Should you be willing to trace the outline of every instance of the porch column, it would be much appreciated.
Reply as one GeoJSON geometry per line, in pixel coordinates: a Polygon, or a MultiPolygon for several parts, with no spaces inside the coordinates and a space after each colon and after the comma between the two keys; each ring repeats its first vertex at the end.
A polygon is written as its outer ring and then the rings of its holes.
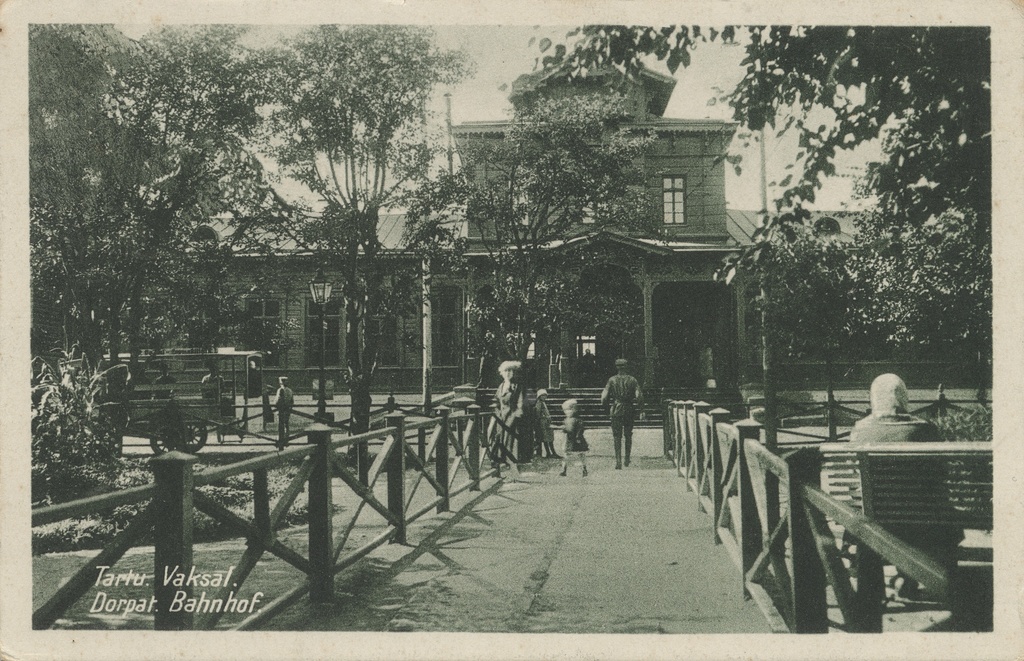
{"type": "Polygon", "coordinates": [[[644,389],[650,389],[654,387],[655,369],[655,361],[657,357],[657,350],[653,341],[653,293],[654,283],[649,280],[645,279],[643,286],[644,324],[644,341],[645,351],[643,381],[644,389]]]}
{"type": "Polygon", "coordinates": [[[734,373],[739,384],[749,383],[753,379],[750,374],[749,347],[750,339],[747,332],[747,307],[746,284],[742,276],[735,279],[728,289],[731,303],[736,311],[736,348],[733,354],[735,360],[734,373]]]}
{"type": "Polygon", "coordinates": [[[569,375],[573,373],[573,369],[572,364],[575,357],[575,348],[572,335],[568,330],[562,329],[560,332],[560,342],[561,350],[558,368],[559,382],[555,387],[564,388],[570,385],[569,375]]]}

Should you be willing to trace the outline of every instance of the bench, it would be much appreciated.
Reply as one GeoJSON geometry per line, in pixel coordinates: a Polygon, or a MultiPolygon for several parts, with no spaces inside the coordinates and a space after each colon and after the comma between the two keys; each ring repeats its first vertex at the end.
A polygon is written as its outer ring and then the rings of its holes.
{"type": "Polygon", "coordinates": [[[848,443],[833,447],[820,446],[823,457],[821,487],[829,495],[862,511],[869,517],[885,526],[929,524],[967,529],[991,530],[993,525],[993,487],[991,442],[937,442],[933,443],[848,443]]]}
{"type": "MultiPolygon", "coordinates": [[[[992,445],[987,442],[937,442],[933,443],[849,443],[836,448],[822,446],[821,488],[831,497],[863,512],[864,516],[911,545],[916,551],[942,564],[944,550],[928,544],[942,545],[942,538],[955,540],[963,530],[991,531],[993,527],[993,488],[992,445]]],[[[953,558],[946,584],[937,587],[946,594],[955,618],[973,621],[969,628],[990,628],[992,613],[992,548],[959,548],[953,558]]]]}

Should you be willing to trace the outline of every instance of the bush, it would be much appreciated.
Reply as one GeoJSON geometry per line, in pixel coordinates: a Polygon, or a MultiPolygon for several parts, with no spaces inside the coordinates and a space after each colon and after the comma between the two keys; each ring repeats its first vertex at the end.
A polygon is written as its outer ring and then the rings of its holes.
{"type": "Polygon", "coordinates": [[[939,428],[941,439],[945,441],[993,441],[992,410],[985,408],[955,409],[941,417],[937,417],[935,421],[939,428]]]}
{"type": "MultiPolygon", "coordinates": [[[[149,501],[120,506],[111,511],[98,513],[87,518],[67,520],[33,528],[32,551],[36,554],[100,548],[144,510],[149,501]]],[[[249,472],[225,479],[221,484],[200,486],[200,491],[243,518],[251,520],[253,516],[252,476],[249,472]]],[[[143,485],[153,481],[145,459],[122,459],[115,462],[116,477],[110,481],[110,490],[143,485]]],[[[235,530],[196,510],[194,522],[194,542],[218,541],[239,536],[235,530]]],[[[268,490],[272,504],[284,491],[297,472],[296,466],[285,466],[268,471],[268,490]]],[[[279,528],[305,524],[309,520],[305,492],[300,492],[294,503],[279,523],[279,528]]],[[[151,535],[146,535],[138,543],[143,544],[152,543],[151,535]]]]}
{"type": "Polygon", "coordinates": [[[83,496],[97,489],[105,489],[113,486],[119,462],[118,437],[104,409],[109,406],[103,403],[105,387],[111,371],[93,369],[84,359],[76,360],[69,354],[64,354],[52,364],[41,359],[35,360],[32,393],[32,502],[46,504],[83,496]]]}

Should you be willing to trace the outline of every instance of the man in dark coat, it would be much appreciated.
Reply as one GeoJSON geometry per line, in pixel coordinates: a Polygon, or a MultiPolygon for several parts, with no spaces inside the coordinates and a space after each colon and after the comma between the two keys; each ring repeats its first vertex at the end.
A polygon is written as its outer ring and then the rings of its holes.
{"type": "Polygon", "coordinates": [[[294,404],[294,393],[288,385],[288,378],[282,375],[279,379],[279,387],[276,394],[275,405],[278,412],[279,424],[279,432],[278,449],[284,449],[288,444],[288,439],[290,432],[290,417],[294,404]]]}
{"type": "Polygon", "coordinates": [[[602,393],[601,400],[603,404],[611,406],[610,414],[616,460],[616,469],[622,469],[622,441],[625,437],[625,465],[630,466],[630,460],[634,417],[638,406],[642,399],[642,391],[636,378],[626,372],[629,361],[619,358],[615,362],[618,373],[609,379],[602,393]]]}

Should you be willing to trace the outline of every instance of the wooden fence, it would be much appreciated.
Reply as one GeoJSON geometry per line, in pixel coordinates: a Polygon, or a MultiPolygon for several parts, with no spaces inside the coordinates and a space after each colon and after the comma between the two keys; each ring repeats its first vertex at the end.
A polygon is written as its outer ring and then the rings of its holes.
{"type": "MultiPolygon", "coordinates": [[[[831,395],[821,402],[808,402],[792,401],[779,397],[777,404],[780,413],[777,430],[780,442],[790,446],[799,444],[816,445],[822,442],[835,442],[849,439],[850,429],[841,430],[843,420],[859,419],[870,413],[869,400],[853,399],[838,400],[831,395]],[[814,427],[822,427],[825,431],[817,431],[814,427]]],[[[991,407],[991,402],[984,400],[956,400],[948,398],[940,384],[933,399],[916,399],[909,402],[911,406],[910,414],[931,419],[941,418],[952,412],[991,407]]],[[[748,402],[737,401],[720,403],[716,408],[723,408],[730,417],[739,416],[754,418],[757,407],[748,402]]],[[[668,412],[668,407],[674,403],[680,406],[686,402],[663,400],[663,426],[666,456],[671,455],[673,449],[671,445],[673,421],[668,412]]],[[[704,407],[705,413],[712,408],[707,403],[688,400],[693,407],[704,407]]]]}
{"type": "Polygon", "coordinates": [[[982,630],[991,623],[991,600],[969,582],[991,583],[991,564],[982,563],[982,573],[967,574],[956,565],[940,562],[927,550],[911,544],[893,532],[937,527],[992,529],[992,478],[991,443],[970,442],[857,446],[847,443],[824,443],[819,447],[799,447],[775,454],[761,440],[761,425],[753,420],[729,421],[730,411],[700,402],[667,402],[665,417],[666,444],[688,491],[696,492],[699,509],[711,516],[710,534],[716,544],[721,544],[735,562],[744,596],[757,602],[775,632],[822,633],[834,628],[858,632],[881,631],[884,601],[883,564],[896,565],[902,573],[924,584],[951,608],[957,626],[982,630]],[[829,621],[828,590],[832,593],[842,621],[829,621]],[[859,493],[861,484],[868,486],[874,493],[859,493]]]}
{"type": "Polygon", "coordinates": [[[481,450],[486,419],[475,404],[455,415],[446,407],[438,407],[436,417],[409,422],[401,412],[386,413],[385,427],[351,437],[325,424],[315,424],[300,434],[307,443],[222,466],[195,471],[196,456],[172,451],[149,460],[155,481],[146,485],[32,510],[33,527],[105,511],[122,505],[149,503],[135,518],[33,613],[33,628],[48,629],[95,584],[99,566],[110,566],[151,532],[154,545],[154,627],[159,630],[213,629],[224,612],[193,613],[171,608],[172,601],[192,598],[191,587],[165,584],[166,571],[188,574],[193,565],[193,524],[195,511],[203,512],[247,540],[247,547],[235,565],[233,585],[223,585],[212,599],[228,600],[240,587],[266,552],[304,573],[305,581],[267,603],[261,610],[232,625],[232,629],[253,629],[308,593],[314,603],[333,598],[334,576],[387,542],[405,543],[407,526],[432,510],[448,512],[451,498],[467,490],[480,490],[480,482],[496,472],[484,468],[485,454],[481,450]],[[251,473],[253,519],[244,518],[197,489],[201,486],[219,484],[229,477],[251,473]],[[280,524],[303,488],[308,490],[308,554],[302,555],[276,538],[280,524]],[[336,531],[331,483],[338,477],[359,499],[350,519],[336,531]],[[382,517],[385,524],[370,541],[351,549],[347,543],[361,513],[368,507],[382,517]],[[298,472],[274,503],[269,497],[268,470],[302,459],[298,472]],[[413,498],[424,481],[434,497],[414,511],[413,498]],[[340,453],[355,447],[356,467],[349,466],[340,453]],[[380,478],[386,482],[386,496],[379,500],[374,488],[380,478]],[[377,449],[375,458],[369,462],[371,444],[377,449]]]}

